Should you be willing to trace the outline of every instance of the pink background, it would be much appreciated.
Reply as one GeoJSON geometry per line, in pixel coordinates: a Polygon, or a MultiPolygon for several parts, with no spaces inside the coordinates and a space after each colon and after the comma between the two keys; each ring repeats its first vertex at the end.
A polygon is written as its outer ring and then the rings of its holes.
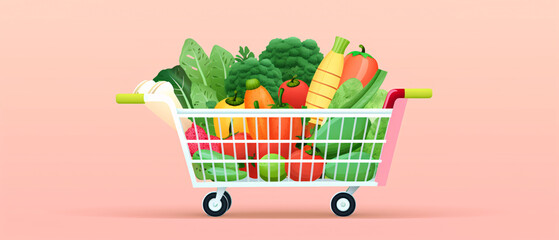
{"type": "Polygon", "coordinates": [[[332,238],[365,239],[386,237],[401,239],[431,238],[452,239],[555,239],[559,236],[558,209],[559,196],[558,131],[558,4],[556,0],[388,1],[270,1],[230,1],[218,2],[69,0],[31,1],[0,1],[0,239],[202,239],[233,236],[263,239],[332,238]],[[387,187],[363,188],[356,192],[357,210],[350,218],[336,218],[329,209],[330,197],[344,188],[250,188],[230,189],[234,204],[230,211],[220,218],[208,218],[201,209],[202,198],[211,189],[192,189],[176,133],[144,107],[115,104],[114,94],[131,92],[141,80],[151,79],[159,70],[176,65],[184,39],[194,37],[208,52],[215,43],[235,53],[240,45],[247,45],[259,55],[271,38],[295,36],[315,39],[324,53],[330,49],[337,34],[352,41],[347,51],[356,50],[361,42],[389,74],[383,88],[424,87],[435,89],[432,100],[409,100],[387,187]]]}

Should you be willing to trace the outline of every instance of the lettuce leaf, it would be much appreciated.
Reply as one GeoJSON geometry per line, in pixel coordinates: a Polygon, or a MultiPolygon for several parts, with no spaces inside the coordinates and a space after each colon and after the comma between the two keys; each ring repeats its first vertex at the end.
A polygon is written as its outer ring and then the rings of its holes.
{"type": "Polygon", "coordinates": [[[359,80],[355,78],[351,78],[351,79],[346,80],[338,89],[335,93],[331,102],[328,108],[339,108],[342,106],[363,89],[363,85],[362,84],[359,80]]]}
{"type": "Polygon", "coordinates": [[[211,108],[220,100],[225,99],[227,96],[225,89],[225,80],[228,75],[231,65],[234,61],[233,55],[218,45],[214,45],[209,58],[200,45],[191,38],[185,40],[181,53],[179,61],[181,66],[193,84],[197,84],[199,89],[203,91],[199,93],[193,90],[191,96],[194,108],[211,108]]]}
{"type": "MultiPolygon", "coordinates": [[[[369,140],[384,140],[386,134],[389,118],[369,118],[372,124],[368,128],[366,139],[369,140]],[[378,132],[376,131],[378,126],[378,132]]],[[[388,91],[383,89],[379,89],[375,94],[370,102],[367,103],[364,108],[374,108],[379,109],[383,107],[388,91]]],[[[372,156],[374,160],[380,158],[381,151],[383,144],[381,143],[374,144],[368,143],[362,146],[364,152],[373,152],[372,156]]]]}
{"type": "Polygon", "coordinates": [[[194,108],[207,108],[206,102],[210,101],[217,102],[218,100],[216,95],[216,91],[209,86],[209,70],[210,60],[204,51],[198,43],[192,39],[188,38],[185,42],[182,49],[180,57],[180,65],[184,70],[188,77],[192,82],[192,88],[191,97],[194,108]],[[196,90],[194,89],[196,85],[196,90]]]}
{"type": "Polygon", "coordinates": [[[175,95],[181,104],[182,108],[193,108],[191,97],[191,81],[187,76],[183,68],[178,65],[172,68],[161,70],[155,78],[152,79],[156,82],[163,81],[169,82],[173,86],[175,95]]]}
{"type": "Polygon", "coordinates": [[[214,101],[215,103],[216,95],[216,91],[209,87],[199,83],[193,81],[192,86],[191,95],[192,101],[194,108],[207,108],[207,107],[206,103],[209,102],[214,101]]]}
{"type": "Polygon", "coordinates": [[[211,52],[210,56],[210,60],[208,82],[208,86],[215,90],[217,99],[219,100],[226,99],[227,95],[225,88],[225,80],[227,77],[232,64],[234,63],[234,58],[232,54],[218,45],[214,45],[211,52]]]}
{"type": "Polygon", "coordinates": [[[181,53],[179,61],[181,66],[185,71],[187,75],[191,80],[192,82],[197,83],[208,86],[208,77],[209,73],[208,68],[210,62],[208,57],[204,51],[201,47],[197,42],[190,38],[185,40],[181,53]]]}

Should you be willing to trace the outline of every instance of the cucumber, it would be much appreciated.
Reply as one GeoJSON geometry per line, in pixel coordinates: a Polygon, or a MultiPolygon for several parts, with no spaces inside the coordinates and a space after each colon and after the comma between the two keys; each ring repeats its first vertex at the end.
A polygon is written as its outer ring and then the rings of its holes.
{"type": "Polygon", "coordinates": [[[340,107],[341,108],[352,108],[358,101],[364,97],[369,90],[377,80],[383,71],[385,76],[386,74],[386,72],[380,69],[379,68],[370,82],[360,91],[352,98],[340,107]]]}
{"type": "MultiPolygon", "coordinates": [[[[364,127],[366,123],[369,129],[371,125],[368,117],[363,117],[355,118],[347,117],[342,120],[342,118],[333,118],[326,122],[317,132],[315,136],[317,140],[363,140],[366,132],[364,127]],[[328,128],[330,128],[329,134],[328,132],[328,128]]],[[[337,157],[339,152],[340,156],[358,148],[363,144],[359,142],[354,143],[316,143],[315,145],[320,151],[325,159],[331,159],[337,157]]],[[[312,137],[311,141],[315,139],[312,137]]]]}
{"type": "Polygon", "coordinates": [[[216,167],[214,168],[210,168],[206,170],[206,179],[214,181],[234,181],[243,179],[247,177],[247,172],[241,171],[235,169],[231,169],[216,167]],[[237,177],[237,171],[238,173],[238,180],[237,177]]]}
{"type": "MultiPolygon", "coordinates": [[[[203,149],[198,151],[193,155],[192,159],[195,160],[224,160],[222,159],[229,160],[236,160],[233,156],[221,154],[217,152],[203,149]]],[[[239,168],[241,163],[238,164],[234,163],[220,162],[217,162],[213,163],[205,163],[203,164],[204,168],[219,167],[231,169],[235,169],[239,168]]]]}
{"type": "MultiPolygon", "coordinates": [[[[322,126],[318,130],[310,139],[312,141],[316,136],[316,140],[362,140],[367,132],[367,130],[371,128],[370,119],[365,117],[357,118],[350,118],[333,118],[329,120],[322,126]],[[368,129],[364,129],[366,124],[368,129]]],[[[322,152],[325,159],[330,159],[338,156],[338,154],[343,155],[360,147],[363,144],[358,142],[356,143],[315,143],[316,147],[322,152]]],[[[372,80],[367,84],[365,92],[360,99],[355,102],[350,108],[362,108],[371,100],[382,84],[387,74],[385,71],[379,69],[372,80]]],[[[350,103],[346,103],[345,106],[350,103]]]]}
{"type": "MultiPolygon", "coordinates": [[[[336,180],[341,181],[361,181],[368,181],[374,178],[376,171],[378,163],[340,163],[336,163],[330,162],[325,164],[325,177],[336,180]],[[348,164],[350,165],[348,170],[348,164]]],[[[351,159],[354,160],[370,160],[370,153],[366,152],[352,152],[343,155],[337,158],[331,160],[338,160],[336,159],[345,160],[351,159]]]]}
{"type": "MultiPolygon", "coordinates": [[[[232,169],[236,171],[236,169],[242,167],[243,163],[219,162],[213,163],[203,163],[203,168],[201,163],[193,163],[193,168],[196,178],[201,180],[207,180],[214,179],[209,177],[206,170],[206,178],[204,179],[204,172],[206,169],[210,169],[215,167],[220,168],[232,169]]],[[[224,160],[222,159],[229,160],[234,160],[236,159],[232,156],[221,154],[218,152],[203,149],[198,151],[193,155],[192,159],[195,160],[224,160]]]]}

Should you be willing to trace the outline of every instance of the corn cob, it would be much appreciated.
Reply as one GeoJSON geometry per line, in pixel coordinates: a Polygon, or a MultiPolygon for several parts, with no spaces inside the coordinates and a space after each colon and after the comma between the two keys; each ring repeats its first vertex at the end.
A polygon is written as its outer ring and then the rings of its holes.
{"type": "MultiPolygon", "coordinates": [[[[334,45],[331,51],[326,56],[319,65],[312,80],[306,100],[306,106],[310,109],[327,109],[339,85],[339,83],[343,69],[344,59],[344,52],[349,43],[348,40],[340,37],[336,37],[334,45]]],[[[320,117],[318,124],[322,125],[324,120],[320,117]]],[[[310,124],[316,124],[316,119],[311,119],[310,124]]]]}

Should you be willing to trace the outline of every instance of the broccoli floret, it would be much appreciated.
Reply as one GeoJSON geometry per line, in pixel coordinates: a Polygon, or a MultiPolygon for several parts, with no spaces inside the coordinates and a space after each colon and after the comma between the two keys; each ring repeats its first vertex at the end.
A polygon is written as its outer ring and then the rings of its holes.
{"type": "Polygon", "coordinates": [[[323,58],[323,56],[315,40],[309,39],[301,42],[299,38],[293,37],[285,39],[281,39],[279,38],[271,40],[266,48],[259,56],[260,59],[270,59],[274,66],[280,70],[282,75],[282,81],[289,80],[295,75],[309,85],[311,82],[317,68],[323,58]]]}
{"type": "Polygon", "coordinates": [[[277,102],[279,86],[283,83],[280,70],[275,67],[269,59],[260,60],[260,61],[253,57],[234,63],[231,67],[230,71],[225,81],[225,86],[228,96],[233,97],[236,89],[239,95],[244,98],[244,94],[246,89],[246,80],[254,78],[258,79],[270,94],[275,102],[277,102]]]}

